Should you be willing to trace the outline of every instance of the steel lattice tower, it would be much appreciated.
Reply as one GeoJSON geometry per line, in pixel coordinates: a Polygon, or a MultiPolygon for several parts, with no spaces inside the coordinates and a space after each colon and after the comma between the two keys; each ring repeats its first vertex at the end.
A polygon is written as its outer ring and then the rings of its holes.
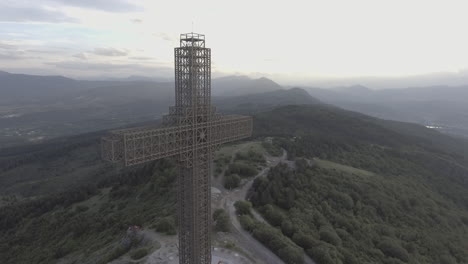
{"type": "Polygon", "coordinates": [[[216,113],[215,107],[211,106],[211,50],[205,47],[205,39],[204,35],[193,33],[181,34],[180,47],[175,48],[175,106],[171,107],[168,115],[164,116],[162,127],[144,127],[112,131],[109,135],[102,139],[102,153],[103,159],[113,162],[122,162],[127,166],[138,164],[166,157],[174,156],[178,161],[177,196],[178,200],[179,256],[181,264],[211,264],[211,241],[210,237],[211,225],[211,165],[213,157],[213,152],[220,144],[237,140],[251,136],[252,132],[252,121],[251,117],[236,115],[222,116],[216,113]]]}

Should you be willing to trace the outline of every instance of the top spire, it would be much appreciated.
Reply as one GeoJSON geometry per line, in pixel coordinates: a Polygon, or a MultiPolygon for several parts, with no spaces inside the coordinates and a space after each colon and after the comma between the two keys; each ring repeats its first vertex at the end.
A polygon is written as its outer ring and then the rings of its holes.
{"type": "Polygon", "coordinates": [[[205,47],[205,36],[204,34],[192,33],[194,32],[190,33],[180,34],[180,47],[205,47]]]}

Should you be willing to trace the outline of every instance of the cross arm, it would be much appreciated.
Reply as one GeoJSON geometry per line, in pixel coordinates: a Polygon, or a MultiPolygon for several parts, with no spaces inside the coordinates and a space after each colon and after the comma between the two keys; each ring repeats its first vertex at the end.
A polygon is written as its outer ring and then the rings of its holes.
{"type": "Polygon", "coordinates": [[[112,131],[108,136],[102,138],[101,147],[102,158],[107,161],[114,162],[121,162],[128,166],[142,163],[172,156],[190,151],[194,148],[209,147],[215,147],[221,144],[238,140],[245,138],[250,137],[252,133],[252,118],[247,116],[230,115],[228,116],[218,116],[207,123],[203,123],[198,126],[193,126],[187,125],[183,126],[161,127],[146,127],[125,129],[112,131]],[[207,141],[203,141],[200,134],[196,132],[207,128],[211,131],[207,141]],[[200,142],[196,141],[200,136],[200,142]],[[196,142],[197,146],[193,145],[196,142]]]}
{"type": "Polygon", "coordinates": [[[180,136],[182,129],[178,127],[164,127],[160,128],[154,127],[143,127],[139,128],[135,128],[118,130],[113,131],[107,136],[102,138],[101,147],[102,158],[107,161],[114,162],[121,162],[128,166],[142,163],[167,157],[175,155],[181,152],[183,147],[180,143],[180,136]]]}
{"type": "Polygon", "coordinates": [[[212,141],[214,145],[218,145],[250,137],[252,134],[253,126],[253,122],[252,117],[248,116],[234,115],[229,115],[227,116],[223,116],[217,120],[213,121],[212,130],[212,141]]]}

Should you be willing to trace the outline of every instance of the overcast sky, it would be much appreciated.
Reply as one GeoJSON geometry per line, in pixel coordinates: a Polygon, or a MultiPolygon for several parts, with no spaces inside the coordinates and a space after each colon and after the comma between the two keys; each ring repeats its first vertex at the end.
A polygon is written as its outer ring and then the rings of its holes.
{"type": "Polygon", "coordinates": [[[247,74],[251,76],[267,76],[284,83],[309,83],[319,80],[385,77],[389,78],[426,75],[435,73],[457,77],[466,75],[468,67],[468,1],[438,0],[380,0],[264,1],[242,0],[231,1],[215,0],[211,1],[99,0],[0,0],[0,70],[41,74],[59,74],[75,77],[89,78],[94,76],[125,77],[129,75],[162,76],[171,76],[173,69],[173,49],[178,43],[178,34],[193,31],[206,34],[207,44],[212,50],[213,71],[215,75],[238,74],[247,74]]]}

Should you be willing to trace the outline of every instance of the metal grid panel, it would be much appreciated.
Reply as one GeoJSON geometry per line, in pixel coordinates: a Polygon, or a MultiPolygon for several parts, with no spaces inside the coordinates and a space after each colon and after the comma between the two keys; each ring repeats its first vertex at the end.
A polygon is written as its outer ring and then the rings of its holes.
{"type": "MultiPolygon", "coordinates": [[[[222,144],[250,137],[252,133],[252,117],[233,115],[231,116],[224,116],[205,125],[201,124],[193,126],[180,126],[161,128],[144,127],[136,129],[120,130],[116,133],[102,139],[102,154],[104,160],[115,162],[123,161],[128,166],[177,155],[191,151],[194,148],[190,145],[193,141],[193,127],[197,131],[205,131],[209,127],[209,132],[208,136],[211,140],[206,139],[200,142],[200,134],[195,135],[198,140],[198,147],[208,147],[212,148],[222,144]]],[[[179,160],[185,160],[183,157],[179,160]]]]}
{"type": "Polygon", "coordinates": [[[102,139],[102,158],[112,162],[122,162],[127,166],[138,164],[167,157],[174,156],[178,159],[178,192],[179,252],[180,264],[211,264],[211,241],[210,237],[211,223],[210,191],[211,185],[210,178],[213,149],[221,144],[252,136],[252,118],[238,115],[220,116],[211,105],[211,50],[205,47],[205,39],[204,35],[193,33],[181,34],[180,47],[175,48],[175,106],[170,107],[168,115],[163,117],[163,127],[146,127],[118,130],[111,132],[109,136],[102,139]]]}

